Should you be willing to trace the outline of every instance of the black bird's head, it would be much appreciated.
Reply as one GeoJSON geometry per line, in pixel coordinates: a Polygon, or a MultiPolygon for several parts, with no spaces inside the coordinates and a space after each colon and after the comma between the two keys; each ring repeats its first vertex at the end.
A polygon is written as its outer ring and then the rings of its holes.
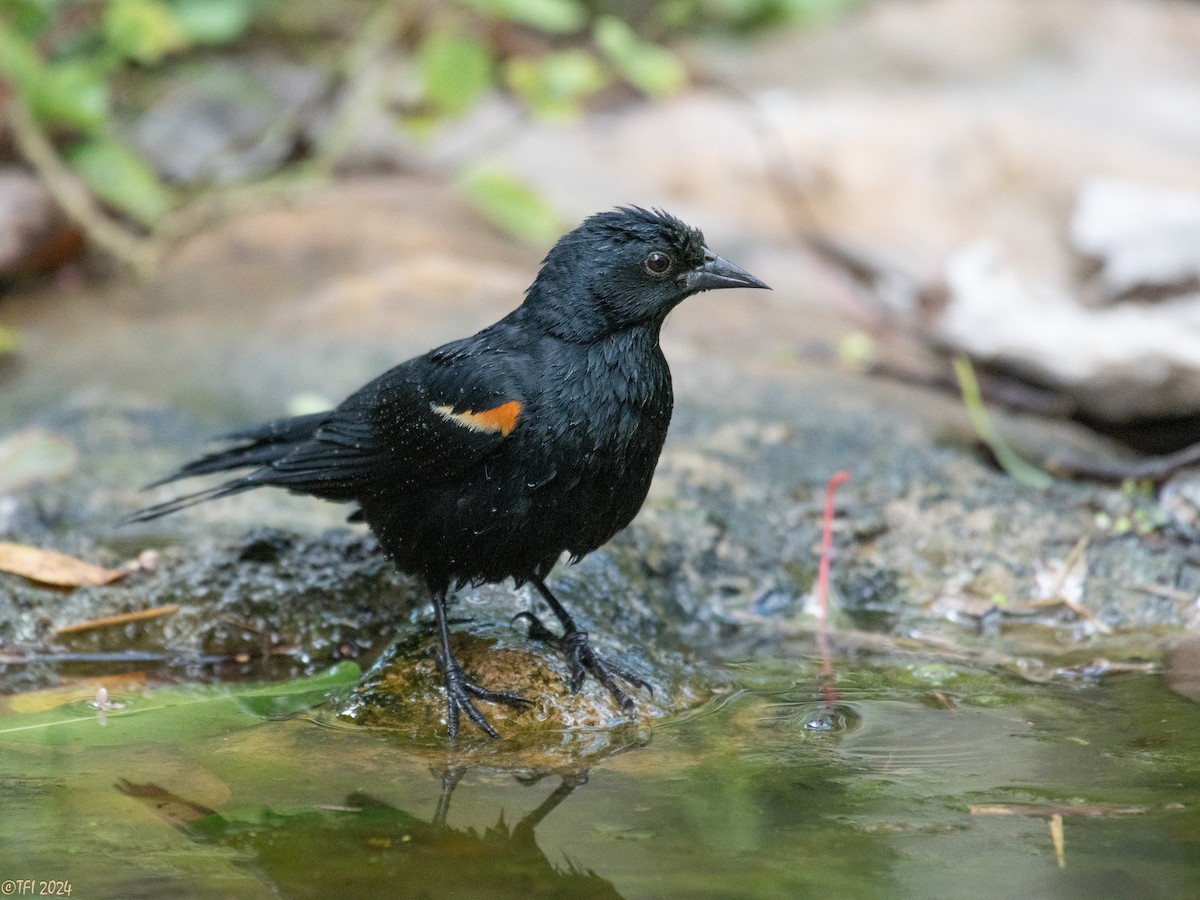
{"type": "Polygon", "coordinates": [[[592,340],[612,332],[643,324],[657,328],[676,305],[697,292],[732,287],[769,288],[766,284],[709,250],[700,231],[659,210],[649,211],[636,207],[624,207],[594,215],[558,241],[544,260],[540,273],[528,292],[524,306],[558,336],[576,340],[592,340]]]}

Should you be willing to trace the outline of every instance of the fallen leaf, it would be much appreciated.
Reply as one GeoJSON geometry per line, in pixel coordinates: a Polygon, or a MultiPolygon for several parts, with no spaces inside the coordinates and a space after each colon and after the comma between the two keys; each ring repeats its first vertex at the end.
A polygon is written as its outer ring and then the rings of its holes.
{"type": "Polygon", "coordinates": [[[0,571],[18,575],[40,583],[62,587],[94,586],[108,584],[125,576],[127,571],[100,567],[66,555],[29,546],[0,541],[0,571]]]}

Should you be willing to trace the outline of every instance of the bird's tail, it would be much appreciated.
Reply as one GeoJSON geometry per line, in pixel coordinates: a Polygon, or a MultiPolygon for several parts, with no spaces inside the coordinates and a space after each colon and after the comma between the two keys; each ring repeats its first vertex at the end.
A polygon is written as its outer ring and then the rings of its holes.
{"type": "Polygon", "coordinates": [[[119,521],[119,526],[153,520],[206,501],[232,495],[260,485],[245,479],[235,479],[209,489],[179,496],[170,500],[143,508],[119,521]]]}
{"type": "MultiPolygon", "coordinates": [[[[173,473],[148,485],[146,490],[182,479],[249,468],[260,470],[287,455],[299,444],[309,439],[329,414],[318,414],[275,420],[247,430],[223,436],[222,441],[237,442],[234,446],[209,454],[185,464],[173,473]]],[[[150,521],[200,503],[252,489],[267,482],[251,474],[233,479],[211,488],[177,497],[142,509],[123,519],[121,524],[150,521]]]]}

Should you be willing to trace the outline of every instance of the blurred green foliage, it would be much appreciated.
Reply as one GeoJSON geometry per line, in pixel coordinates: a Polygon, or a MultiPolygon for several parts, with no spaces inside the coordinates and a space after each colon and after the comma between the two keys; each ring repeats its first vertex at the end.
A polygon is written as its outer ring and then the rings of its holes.
{"type": "Polygon", "coordinates": [[[438,31],[428,36],[417,51],[424,97],[435,113],[442,115],[458,115],[470,108],[492,85],[495,62],[491,49],[480,40],[452,31],[438,31]]]}
{"type": "Polygon", "coordinates": [[[681,61],[673,54],[664,48],[640,40],[629,25],[614,16],[604,16],[595,21],[594,36],[596,44],[618,72],[632,84],[648,95],[657,97],[670,95],[681,89],[687,81],[687,73],[681,61]]]}
{"type": "Polygon", "coordinates": [[[584,5],[576,0],[465,0],[465,4],[494,19],[517,22],[548,33],[564,34],[576,31],[586,25],[587,13],[584,5]]]}
{"type": "Polygon", "coordinates": [[[539,246],[550,244],[562,234],[562,223],[554,212],[535,191],[511,174],[485,163],[467,167],[459,177],[459,187],[487,219],[513,236],[539,246]]]}
{"type": "Polygon", "coordinates": [[[564,118],[575,116],[581,111],[583,99],[610,84],[611,75],[594,55],[581,48],[547,52],[539,57],[517,56],[507,60],[504,67],[505,84],[539,116],[564,118]]]}
{"type": "MultiPolygon", "coordinates": [[[[682,90],[689,78],[685,64],[666,44],[681,33],[708,29],[741,32],[791,21],[810,22],[838,13],[863,0],[668,0],[642,4],[629,0],[473,0],[428,4],[389,0],[342,0],[337,5],[313,0],[0,0],[0,76],[12,85],[73,169],[111,210],[149,229],[180,203],[181,191],[166,182],[124,139],[121,123],[139,86],[206,49],[227,48],[237,43],[321,46],[323,52],[308,54],[328,66],[330,48],[348,59],[366,36],[355,31],[374,27],[383,11],[399,26],[385,41],[415,64],[420,98],[401,111],[401,121],[419,135],[440,121],[466,113],[492,90],[507,91],[534,117],[567,118],[580,115],[590,97],[622,84],[654,99],[682,90]]],[[[551,226],[535,195],[489,169],[464,172],[459,184],[491,219],[518,236],[542,241],[551,226]]],[[[353,65],[346,62],[333,66],[352,78],[353,65]]]]}
{"type": "Polygon", "coordinates": [[[117,211],[148,227],[178,203],[174,191],[119,137],[112,99],[116,80],[131,70],[153,67],[190,48],[236,40],[247,30],[257,5],[256,0],[105,0],[99,3],[76,0],[9,0],[0,21],[0,74],[8,80],[31,109],[38,123],[60,141],[66,159],[97,197],[117,211]]]}
{"type": "Polygon", "coordinates": [[[662,19],[673,27],[710,26],[734,31],[747,32],[793,23],[808,25],[817,24],[842,14],[862,4],[865,0],[667,0],[662,5],[662,19]]]}
{"type": "Polygon", "coordinates": [[[99,136],[76,143],[69,149],[67,160],[92,188],[98,197],[144,225],[151,226],[172,207],[175,201],[172,192],[166,188],[158,177],[136,154],[120,141],[104,136],[99,136]]]}

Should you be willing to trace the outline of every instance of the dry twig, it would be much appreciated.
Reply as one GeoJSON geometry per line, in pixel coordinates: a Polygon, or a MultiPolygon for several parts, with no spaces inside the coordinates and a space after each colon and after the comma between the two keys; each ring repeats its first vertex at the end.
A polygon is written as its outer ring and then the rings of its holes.
{"type": "Polygon", "coordinates": [[[152,619],[177,612],[181,607],[177,604],[169,604],[163,606],[145,609],[138,611],[107,616],[68,625],[56,629],[56,635],[74,634],[90,630],[152,619]]]}

